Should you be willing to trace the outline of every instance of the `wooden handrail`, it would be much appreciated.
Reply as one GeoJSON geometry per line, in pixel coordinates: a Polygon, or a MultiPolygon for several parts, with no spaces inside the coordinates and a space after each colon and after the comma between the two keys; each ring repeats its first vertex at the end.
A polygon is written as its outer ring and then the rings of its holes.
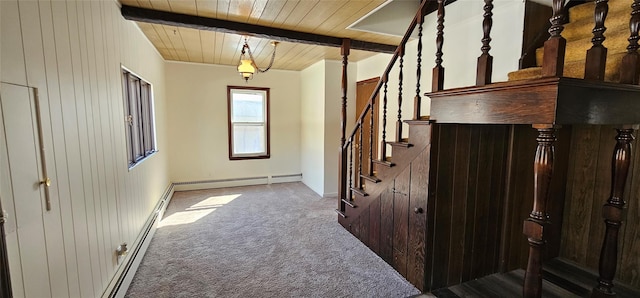
{"type": "MultiPolygon", "coordinates": [[[[402,48],[408,41],[413,31],[417,25],[420,15],[426,10],[429,0],[423,0],[420,5],[418,10],[402,39],[397,49],[395,50],[391,60],[390,61],[384,71],[382,77],[388,76],[396,62],[401,53],[402,48]]],[[[378,94],[383,84],[382,80],[379,80],[369,100],[358,118],[357,123],[362,122],[367,115],[370,109],[375,98],[378,94]]],[[[354,137],[359,127],[358,124],[352,131],[348,138],[349,139],[354,137]]],[[[346,142],[342,147],[343,150],[345,150],[349,142],[346,142]]]]}

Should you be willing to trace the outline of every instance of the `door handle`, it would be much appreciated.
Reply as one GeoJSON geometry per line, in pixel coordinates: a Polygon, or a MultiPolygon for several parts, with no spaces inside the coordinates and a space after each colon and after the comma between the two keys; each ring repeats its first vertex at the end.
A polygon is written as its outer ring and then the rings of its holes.
{"type": "Polygon", "coordinates": [[[49,188],[51,185],[51,181],[49,177],[46,177],[44,180],[40,181],[39,185],[44,185],[45,187],[45,196],[46,210],[49,211],[51,210],[51,204],[50,197],[49,188]]]}
{"type": "Polygon", "coordinates": [[[45,180],[40,181],[41,186],[43,184],[47,187],[49,187],[51,184],[51,182],[50,178],[46,177],[48,178],[43,179],[45,180]]]}

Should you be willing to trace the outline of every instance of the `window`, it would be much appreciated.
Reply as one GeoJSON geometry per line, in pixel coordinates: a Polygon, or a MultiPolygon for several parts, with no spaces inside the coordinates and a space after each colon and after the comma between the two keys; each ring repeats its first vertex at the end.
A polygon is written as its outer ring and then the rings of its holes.
{"type": "Polygon", "coordinates": [[[128,161],[129,168],[131,168],[143,160],[157,151],[155,139],[155,128],[153,108],[152,88],[150,84],[122,67],[122,77],[124,104],[125,120],[125,125],[128,161]]]}
{"type": "Polygon", "coordinates": [[[228,108],[229,130],[229,157],[232,160],[249,159],[265,159],[270,157],[269,122],[269,88],[260,88],[228,86],[228,108]]]}

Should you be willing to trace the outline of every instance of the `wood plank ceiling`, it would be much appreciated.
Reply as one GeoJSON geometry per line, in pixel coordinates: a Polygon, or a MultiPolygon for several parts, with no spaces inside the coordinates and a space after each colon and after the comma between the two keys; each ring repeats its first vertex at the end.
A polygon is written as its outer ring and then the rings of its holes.
{"type": "MultiPolygon", "coordinates": [[[[216,0],[121,0],[122,4],[132,6],[252,24],[290,30],[333,36],[343,38],[351,38],[378,43],[395,45],[399,43],[400,37],[350,30],[346,27],[381,5],[385,0],[216,0]]],[[[240,53],[244,40],[244,36],[233,34],[138,22],[138,26],[166,60],[226,65],[238,65],[240,53]]],[[[285,42],[279,42],[273,69],[301,70],[323,59],[341,60],[340,48],[285,42]]],[[[256,37],[248,37],[248,42],[259,67],[264,67],[269,63],[272,47],[269,40],[256,37]]],[[[352,50],[349,57],[350,62],[358,61],[376,54],[371,52],[352,50]]]]}

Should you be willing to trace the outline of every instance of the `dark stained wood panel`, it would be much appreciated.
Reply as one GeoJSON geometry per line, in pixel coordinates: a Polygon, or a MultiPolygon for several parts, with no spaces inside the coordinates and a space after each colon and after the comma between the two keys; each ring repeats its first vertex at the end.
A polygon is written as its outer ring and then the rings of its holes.
{"type": "Polygon", "coordinates": [[[467,196],[465,199],[466,203],[464,213],[465,222],[464,245],[464,249],[462,257],[463,263],[461,278],[462,281],[467,281],[472,279],[472,267],[475,225],[475,219],[476,197],[478,181],[478,167],[473,165],[477,165],[479,156],[479,143],[481,126],[470,126],[469,147],[469,163],[468,178],[466,184],[467,196]],[[466,198],[474,198],[473,200],[469,200],[466,198]]]}
{"type": "Polygon", "coordinates": [[[633,145],[633,153],[634,162],[632,163],[628,179],[629,180],[624,197],[626,202],[627,214],[626,220],[623,222],[622,231],[622,238],[620,242],[620,262],[616,276],[619,279],[637,288],[640,288],[640,274],[638,274],[640,266],[640,229],[640,199],[638,195],[640,192],[640,166],[638,162],[640,159],[640,147],[636,141],[633,145]]]}
{"type": "Polygon", "coordinates": [[[577,198],[573,200],[569,199],[565,202],[566,209],[571,211],[565,214],[563,229],[562,247],[561,254],[569,259],[579,262],[586,262],[586,252],[583,248],[587,246],[589,235],[589,227],[592,222],[582,220],[585,218],[590,218],[592,211],[592,204],[586,204],[583,202],[593,202],[593,193],[589,188],[584,185],[595,185],[596,171],[599,142],[600,127],[591,128],[584,126],[575,126],[573,130],[573,141],[571,146],[574,157],[570,159],[570,166],[569,171],[570,178],[567,182],[567,192],[568,198],[577,198]]]}
{"type": "Polygon", "coordinates": [[[429,186],[429,171],[430,151],[425,149],[411,164],[411,181],[409,213],[409,226],[407,274],[406,279],[421,290],[425,290],[424,278],[425,274],[425,252],[426,213],[429,186]]]}
{"type": "MultiPolygon", "coordinates": [[[[499,260],[500,252],[500,246],[499,244],[502,240],[502,225],[504,201],[504,192],[505,188],[504,179],[506,171],[507,157],[507,149],[509,133],[509,126],[492,126],[494,143],[493,156],[493,161],[491,173],[492,181],[490,189],[489,204],[489,216],[487,234],[487,247],[485,255],[492,260],[499,260]]],[[[485,264],[485,275],[499,271],[499,262],[492,261],[490,264],[485,264]]]]}
{"type": "Polygon", "coordinates": [[[435,243],[436,239],[434,237],[436,226],[435,222],[436,214],[436,200],[433,198],[436,192],[435,186],[437,182],[437,173],[439,168],[438,163],[438,158],[440,151],[437,140],[439,139],[441,132],[441,125],[432,125],[431,136],[431,143],[429,147],[430,153],[430,171],[428,179],[429,185],[426,213],[427,215],[426,231],[425,268],[425,287],[430,290],[435,288],[432,287],[433,273],[433,256],[435,253],[435,243]]]}
{"type": "Polygon", "coordinates": [[[448,125],[442,127],[436,144],[439,148],[437,176],[435,187],[435,195],[430,199],[435,200],[435,220],[434,243],[432,270],[434,273],[432,277],[432,288],[440,288],[447,285],[450,241],[451,231],[451,212],[452,208],[451,203],[453,188],[453,179],[455,151],[451,149],[455,147],[457,125],[448,125]]]}
{"type": "Polygon", "coordinates": [[[370,235],[369,226],[370,228],[370,206],[365,207],[366,210],[362,212],[359,221],[360,228],[359,226],[360,234],[359,238],[365,245],[369,246],[370,245],[369,241],[370,235]]]}
{"type": "MultiPolygon", "coordinates": [[[[507,271],[519,268],[525,268],[527,260],[529,246],[522,232],[523,222],[531,211],[533,204],[533,158],[535,154],[537,131],[528,125],[514,125],[513,130],[513,159],[511,164],[510,175],[507,179],[509,192],[506,196],[508,209],[504,209],[507,233],[504,240],[501,253],[503,257],[501,269],[507,271]]],[[[559,128],[556,132],[556,136],[553,178],[550,185],[550,196],[547,209],[550,219],[550,224],[545,227],[545,234],[546,244],[544,258],[548,259],[558,256],[559,252],[564,205],[565,187],[567,180],[568,155],[570,147],[571,135],[571,126],[559,128]]]]}
{"type": "Polygon", "coordinates": [[[477,186],[475,198],[470,198],[476,200],[474,222],[476,231],[473,242],[472,277],[476,277],[485,275],[485,266],[490,265],[492,261],[486,254],[487,240],[489,233],[487,233],[488,227],[490,204],[490,191],[491,183],[497,183],[499,177],[491,177],[491,172],[493,161],[493,153],[494,148],[493,137],[490,130],[483,127],[480,133],[479,150],[477,186]]]}
{"type": "Polygon", "coordinates": [[[408,228],[408,218],[410,194],[410,188],[411,168],[409,165],[395,180],[394,201],[393,214],[394,212],[393,233],[393,267],[405,277],[407,273],[408,228]]]}
{"type": "Polygon", "coordinates": [[[381,234],[380,239],[380,257],[388,263],[393,264],[393,244],[394,222],[394,204],[392,188],[394,187],[393,184],[386,190],[381,193],[380,198],[381,229],[380,227],[381,234]]]}
{"type": "MultiPolygon", "coordinates": [[[[471,150],[471,126],[459,126],[456,133],[455,159],[454,170],[455,174],[453,182],[453,185],[463,185],[469,182],[471,168],[469,163],[471,150]]],[[[466,213],[468,188],[462,187],[454,187],[451,204],[452,206],[452,214],[450,223],[452,227],[463,227],[466,223],[466,213]]],[[[448,269],[448,275],[447,279],[448,283],[458,283],[462,281],[463,261],[463,257],[449,258],[448,269]]],[[[463,256],[465,247],[465,233],[452,233],[450,239],[450,247],[451,255],[456,256],[463,256]]]]}
{"type": "MultiPolygon", "coordinates": [[[[572,179],[567,182],[567,190],[560,256],[592,270],[598,270],[598,262],[603,240],[605,225],[602,216],[602,207],[610,194],[611,184],[611,162],[615,140],[615,126],[605,126],[585,125],[573,127],[571,166],[569,174],[572,179]]],[[[636,288],[640,288],[640,261],[638,257],[640,253],[640,216],[638,194],[640,190],[640,184],[638,180],[640,176],[640,150],[636,140],[633,144],[632,161],[624,196],[626,202],[627,215],[620,230],[618,252],[618,267],[615,278],[636,288]]]]}
{"type": "MultiPolygon", "coordinates": [[[[605,224],[602,215],[602,207],[606,202],[610,195],[611,185],[611,161],[614,148],[616,142],[615,140],[616,132],[614,128],[610,126],[602,126],[600,129],[600,136],[598,141],[599,147],[596,166],[594,170],[596,176],[595,183],[590,185],[582,185],[583,188],[590,189],[593,194],[591,202],[592,205],[590,217],[589,237],[587,247],[593,247],[594,253],[587,254],[586,262],[586,266],[592,268],[598,268],[600,256],[600,248],[602,247],[605,231],[605,224]]],[[[588,200],[583,202],[589,204],[588,200]]]]}
{"type": "Polygon", "coordinates": [[[380,252],[380,234],[381,228],[380,205],[381,207],[380,201],[380,197],[375,198],[369,206],[369,241],[368,247],[377,254],[381,253],[380,252]]]}

